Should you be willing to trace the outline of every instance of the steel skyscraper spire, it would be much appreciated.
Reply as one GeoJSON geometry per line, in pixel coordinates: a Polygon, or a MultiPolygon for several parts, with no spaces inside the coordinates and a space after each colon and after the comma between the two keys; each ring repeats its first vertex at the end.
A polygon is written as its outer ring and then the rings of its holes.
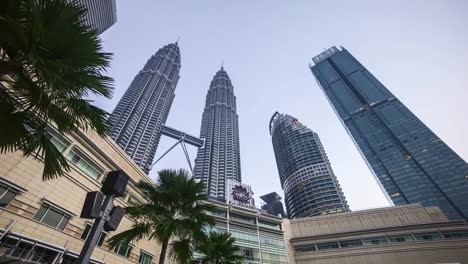
{"type": "Polygon", "coordinates": [[[225,185],[228,178],[241,182],[240,153],[239,140],[238,117],[236,110],[236,99],[231,81],[223,67],[214,76],[206,97],[206,101],[201,124],[200,138],[205,140],[204,147],[199,149],[195,162],[194,177],[204,183],[206,187],[206,192],[209,196],[225,198],[225,185]]]}
{"type": "Polygon", "coordinates": [[[140,167],[148,174],[161,136],[161,127],[166,121],[175,95],[175,91],[179,78],[179,73],[181,66],[181,58],[179,48],[177,42],[165,46],[157,51],[146,63],[144,67],[136,76],[110,116],[111,130],[111,136],[140,167]]]}

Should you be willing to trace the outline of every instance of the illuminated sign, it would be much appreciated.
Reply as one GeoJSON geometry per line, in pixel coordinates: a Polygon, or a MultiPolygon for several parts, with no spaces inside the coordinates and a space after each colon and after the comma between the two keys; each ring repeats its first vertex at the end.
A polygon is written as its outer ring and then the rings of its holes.
{"type": "Polygon", "coordinates": [[[250,186],[249,185],[238,182],[232,180],[228,180],[227,182],[226,195],[227,199],[228,197],[228,203],[231,204],[239,205],[245,207],[255,208],[254,202],[253,193],[250,186]]]}

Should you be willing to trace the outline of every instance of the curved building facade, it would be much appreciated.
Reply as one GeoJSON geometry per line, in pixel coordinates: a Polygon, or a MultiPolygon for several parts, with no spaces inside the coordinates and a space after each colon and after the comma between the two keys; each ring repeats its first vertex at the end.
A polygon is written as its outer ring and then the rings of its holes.
{"type": "Polygon", "coordinates": [[[142,70],[138,73],[110,116],[111,130],[111,136],[140,167],[148,174],[161,136],[160,130],[162,125],[166,122],[175,94],[175,89],[179,79],[179,73],[181,66],[181,60],[179,48],[177,43],[173,43],[165,46],[157,51],[147,62],[142,70]]]}
{"type": "Polygon", "coordinates": [[[312,216],[349,211],[349,208],[343,193],[335,175],[334,174],[327,156],[317,134],[302,124],[294,117],[276,112],[272,117],[270,121],[270,132],[279,174],[282,187],[285,193],[285,202],[289,219],[312,216]]]}
{"type": "Polygon", "coordinates": [[[241,182],[240,154],[239,139],[238,116],[236,110],[236,99],[231,81],[225,70],[222,67],[215,75],[211,83],[206,97],[206,101],[202,119],[200,138],[205,140],[204,148],[199,148],[195,162],[194,177],[204,183],[206,187],[206,192],[209,196],[221,198],[225,198],[226,181],[230,179],[241,182]]]}

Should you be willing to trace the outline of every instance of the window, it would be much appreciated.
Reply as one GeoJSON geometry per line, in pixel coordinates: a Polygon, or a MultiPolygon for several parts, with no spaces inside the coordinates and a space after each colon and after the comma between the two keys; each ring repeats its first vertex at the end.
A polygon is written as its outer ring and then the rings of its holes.
{"type": "MultiPolygon", "coordinates": [[[[53,263],[58,253],[58,252],[49,248],[41,246],[41,245],[29,240],[13,238],[7,237],[1,245],[0,250],[4,255],[18,259],[20,259],[28,263],[53,263]]],[[[21,263],[18,261],[9,261],[12,263],[21,263]]]]}
{"type": "Polygon", "coordinates": [[[48,132],[48,137],[53,145],[57,148],[57,150],[61,152],[65,149],[67,145],[61,140],[56,136],[49,133],[48,132]]]}
{"type": "Polygon", "coordinates": [[[18,192],[17,190],[8,185],[4,184],[0,182],[0,208],[4,208],[11,202],[18,192]]]}
{"type": "Polygon", "coordinates": [[[295,249],[296,252],[303,252],[312,251],[316,251],[316,249],[315,245],[302,245],[300,246],[296,246],[295,249]]]}
{"type": "Polygon", "coordinates": [[[339,242],[342,249],[343,248],[355,247],[359,247],[363,246],[363,244],[361,240],[349,240],[345,241],[341,241],[339,242]]]}
{"type": "MultiPolygon", "coordinates": [[[[92,227],[92,224],[87,223],[85,228],[81,236],[81,239],[85,240],[87,239],[92,227]]],[[[108,233],[103,231],[101,231],[101,233],[98,239],[97,245],[101,247],[103,244],[108,233]]]]}
{"type": "Polygon", "coordinates": [[[94,164],[82,154],[77,151],[78,150],[73,149],[67,156],[67,159],[85,173],[92,178],[96,180],[100,177],[99,176],[103,173],[103,170],[96,165],[94,164]]]}
{"type": "Polygon", "coordinates": [[[396,243],[407,242],[414,241],[413,237],[410,235],[395,235],[393,236],[388,236],[390,243],[396,243]]]}
{"type": "Polygon", "coordinates": [[[127,203],[131,206],[136,206],[141,205],[141,203],[136,196],[130,193],[128,196],[128,198],[127,203]]]}
{"type": "Polygon", "coordinates": [[[151,264],[152,262],[152,258],[154,258],[150,255],[142,251],[141,252],[139,259],[139,264],[151,264]]]}
{"type": "Polygon", "coordinates": [[[416,240],[438,240],[442,239],[441,235],[438,233],[420,233],[418,234],[414,234],[416,240]]]}
{"type": "Polygon", "coordinates": [[[332,242],[330,243],[323,243],[317,244],[317,249],[320,250],[336,249],[340,247],[339,246],[337,242],[332,242]]]}
{"type": "Polygon", "coordinates": [[[443,231],[442,233],[444,237],[448,239],[459,238],[463,238],[468,237],[468,230],[454,230],[452,231],[443,231]]]}
{"type": "Polygon", "coordinates": [[[114,252],[123,257],[128,258],[129,258],[131,252],[133,248],[133,246],[129,244],[120,243],[119,246],[114,249],[114,252]]]}
{"type": "Polygon", "coordinates": [[[34,216],[33,218],[38,221],[45,224],[57,229],[61,230],[65,230],[64,229],[71,217],[68,213],[64,212],[57,208],[51,206],[47,204],[43,204],[41,207],[34,216]]]}
{"type": "Polygon", "coordinates": [[[388,244],[388,240],[384,237],[374,237],[372,238],[368,238],[363,240],[364,245],[368,246],[369,245],[375,245],[388,244]]]}

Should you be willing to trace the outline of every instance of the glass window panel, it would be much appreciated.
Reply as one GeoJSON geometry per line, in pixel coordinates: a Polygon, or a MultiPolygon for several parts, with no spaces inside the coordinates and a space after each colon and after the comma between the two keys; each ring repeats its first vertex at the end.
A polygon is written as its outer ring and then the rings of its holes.
{"type": "Polygon", "coordinates": [[[438,240],[442,239],[442,236],[438,233],[419,233],[414,235],[417,241],[418,240],[438,240]]]}
{"type": "Polygon", "coordinates": [[[410,235],[394,235],[389,237],[388,236],[390,243],[396,243],[407,242],[414,241],[413,237],[410,235]]]}
{"type": "Polygon", "coordinates": [[[296,252],[303,252],[312,251],[316,251],[316,249],[315,245],[302,245],[300,246],[296,246],[295,249],[296,252]]]}
{"type": "Polygon", "coordinates": [[[14,192],[10,189],[4,190],[3,195],[0,189],[0,208],[3,208],[7,206],[13,199],[16,195],[16,192],[14,192]]]}
{"type": "Polygon", "coordinates": [[[334,249],[339,248],[339,247],[337,242],[333,242],[329,243],[323,243],[317,244],[317,249],[319,250],[323,250],[334,249]]]}
{"type": "Polygon", "coordinates": [[[368,238],[363,240],[364,245],[372,245],[387,244],[388,242],[388,240],[384,237],[374,237],[372,238],[368,238]]]}
{"type": "Polygon", "coordinates": [[[63,230],[67,224],[70,219],[69,215],[57,209],[53,208],[46,204],[41,206],[41,207],[36,214],[35,213],[34,219],[40,222],[58,229],[63,230]]]}
{"type": "Polygon", "coordinates": [[[361,240],[348,240],[346,241],[340,241],[340,245],[342,248],[351,247],[358,247],[363,246],[363,244],[361,240]]]}
{"type": "Polygon", "coordinates": [[[152,260],[152,256],[143,252],[141,252],[139,260],[139,264],[151,264],[152,260]]]}
{"type": "Polygon", "coordinates": [[[450,239],[457,238],[461,238],[468,237],[468,230],[454,230],[452,231],[446,231],[442,232],[444,237],[450,239]]]}
{"type": "Polygon", "coordinates": [[[81,239],[85,240],[86,238],[87,240],[87,237],[90,231],[92,226],[90,224],[86,224],[85,228],[81,236],[81,239]]]}
{"type": "Polygon", "coordinates": [[[49,207],[49,209],[45,214],[41,222],[54,227],[57,227],[61,221],[63,217],[63,214],[49,207]]]}
{"type": "Polygon", "coordinates": [[[64,216],[64,219],[63,217],[62,221],[57,228],[57,229],[62,230],[64,230],[70,219],[70,217],[68,216],[64,216]]]}
{"type": "Polygon", "coordinates": [[[43,205],[37,212],[34,216],[33,218],[36,220],[40,221],[47,210],[48,207],[47,207],[43,205]]]}

